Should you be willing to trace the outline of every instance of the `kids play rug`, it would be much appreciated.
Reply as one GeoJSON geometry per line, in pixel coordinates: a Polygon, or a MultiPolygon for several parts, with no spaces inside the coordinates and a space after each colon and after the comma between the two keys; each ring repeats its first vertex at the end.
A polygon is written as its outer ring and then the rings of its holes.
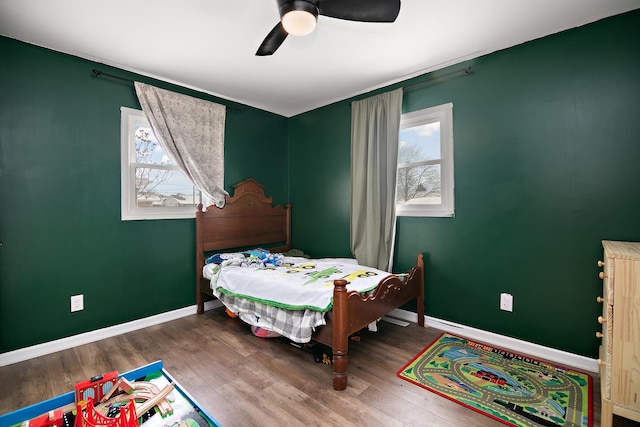
{"type": "Polygon", "coordinates": [[[399,377],[508,425],[522,427],[542,426],[591,427],[593,423],[592,406],[592,377],[584,373],[543,362],[508,351],[447,333],[443,333],[397,373],[399,377]]]}

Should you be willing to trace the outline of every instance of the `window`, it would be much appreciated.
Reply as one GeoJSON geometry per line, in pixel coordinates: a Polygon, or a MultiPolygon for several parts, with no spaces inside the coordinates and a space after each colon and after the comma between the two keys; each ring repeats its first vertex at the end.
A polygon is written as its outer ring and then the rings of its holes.
{"type": "Polygon", "coordinates": [[[201,200],[200,193],[173,162],[160,146],[143,111],[121,107],[121,210],[122,220],[194,218],[196,209],[201,200]]]}
{"type": "Polygon", "coordinates": [[[452,113],[452,102],[402,115],[400,125],[396,198],[396,211],[398,216],[452,217],[454,213],[453,136],[452,113]]]}

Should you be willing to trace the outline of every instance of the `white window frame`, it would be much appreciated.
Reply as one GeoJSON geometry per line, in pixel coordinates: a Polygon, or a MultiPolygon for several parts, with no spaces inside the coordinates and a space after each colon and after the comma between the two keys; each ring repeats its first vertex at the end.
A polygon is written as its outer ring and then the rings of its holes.
{"type": "Polygon", "coordinates": [[[439,163],[441,168],[441,204],[435,205],[424,205],[396,204],[396,216],[428,217],[454,217],[454,187],[453,134],[453,103],[448,103],[404,114],[401,115],[400,130],[440,121],[440,160],[433,163],[439,163]]]}
{"type": "MultiPolygon", "coordinates": [[[[136,201],[136,192],[135,188],[136,176],[135,170],[137,166],[150,166],[136,163],[134,130],[136,125],[151,127],[143,111],[126,107],[121,107],[121,217],[122,221],[131,220],[172,219],[195,218],[196,208],[191,206],[185,207],[138,207],[136,201]]],[[[180,167],[173,165],[159,165],[153,164],[153,169],[168,169],[180,171],[180,167]]]]}

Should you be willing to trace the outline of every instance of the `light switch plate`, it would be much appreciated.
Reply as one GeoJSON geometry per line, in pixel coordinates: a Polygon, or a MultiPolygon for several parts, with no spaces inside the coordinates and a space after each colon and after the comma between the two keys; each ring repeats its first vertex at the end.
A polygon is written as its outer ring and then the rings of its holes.
{"type": "Polygon", "coordinates": [[[80,311],[84,309],[83,298],[83,294],[79,294],[81,295],[75,295],[71,296],[71,312],[80,311]]]}
{"type": "Polygon", "coordinates": [[[500,309],[506,311],[512,312],[513,310],[513,295],[506,293],[501,293],[500,298],[500,309]]]}

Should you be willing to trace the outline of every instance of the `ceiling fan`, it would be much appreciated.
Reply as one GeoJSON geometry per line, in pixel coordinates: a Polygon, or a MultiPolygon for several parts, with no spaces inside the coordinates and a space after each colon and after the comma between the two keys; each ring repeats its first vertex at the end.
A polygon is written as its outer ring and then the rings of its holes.
{"type": "Polygon", "coordinates": [[[299,36],[303,36],[309,34],[314,30],[318,15],[339,19],[363,22],[372,22],[387,23],[394,22],[399,13],[401,0],[277,0],[281,19],[265,38],[256,53],[257,56],[263,56],[272,55],[280,46],[289,34],[299,36]]]}

